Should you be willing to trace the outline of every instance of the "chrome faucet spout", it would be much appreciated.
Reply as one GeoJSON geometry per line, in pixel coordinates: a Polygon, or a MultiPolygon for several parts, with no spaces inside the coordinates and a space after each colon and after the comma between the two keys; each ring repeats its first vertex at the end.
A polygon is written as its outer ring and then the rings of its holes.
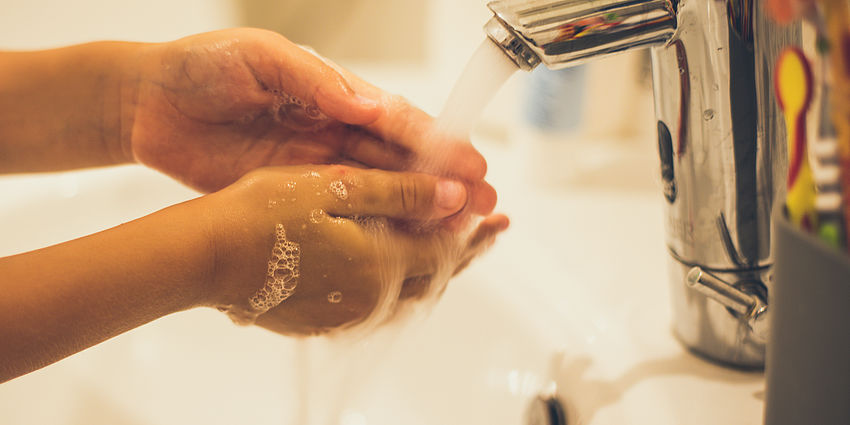
{"type": "Polygon", "coordinates": [[[520,1],[514,0],[491,1],[488,6],[494,13],[494,17],[485,26],[485,32],[500,45],[504,45],[500,40],[516,38],[509,43],[521,43],[537,57],[531,61],[525,61],[526,54],[513,59],[523,70],[542,62],[548,67],[554,69],[575,65],[588,60],[635,48],[662,45],[671,39],[677,27],[676,10],[677,0],[541,0],[520,1]]]}
{"type": "Polygon", "coordinates": [[[766,305],[759,304],[757,314],[743,314],[715,300],[729,300],[729,293],[750,301],[765,299],[772,286],[771,211],[776,201],[784,197],[784,176],[786,165],[785,130],[771,89],[773,65],[784,45],[802,45],[801,24],[780,26],[769,21],[756,0],[496,0],[487,5],[495,13],[484,30],[520,68],[528,70],[541,63],[550,68],[562,68],[621,51],[651,47],[658,143],[665,208],[666,245],[670,254],[669,267],[671,282],[675,333],[686,346],[710,358],[741,367],[764,367],[766,305]],[[687,273],[696,266],[729,285],[688,285],[687,273]],[[747,335],[741,335],[741,328],[751,329],[747,335]]]}

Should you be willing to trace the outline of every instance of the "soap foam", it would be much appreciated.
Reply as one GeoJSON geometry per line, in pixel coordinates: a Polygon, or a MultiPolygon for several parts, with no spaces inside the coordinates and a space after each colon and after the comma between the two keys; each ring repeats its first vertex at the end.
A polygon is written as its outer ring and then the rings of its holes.
{"type": "Polygon", "coordinates": [[[297,285],[300,275],[300,244],[287,240],[283,224],[277,224],[275,231],[276,240],[268,264],[264,286],[248,299],[248,306],[240,305],[229,305],[219,306],[218,310],[225,312],[233,322],[239,325],[249,325],[254,324],[258,316],[273,308],[292,295],[297,285]]]}
{"type": "Polygon", "coordinates": [[[329,191],[335,195],[338,199],[343,200],[348,199],[348,191],[346,186],[341,180],[337,180],[330,183],[329,187],[329,191]]]}
{"type": "Polygon", "coordinates": [[[294,96],[275,90],[270,90],[276,95],[275,100],[271,106],[272,115],[276,121],[287,127],[297,130],[308,131],[315,131],[326,127],[332,120],[324,114],[321,111],[316,105],[309,104],[294,96]]]}
{"type": "Polygon", "coordinates": [[[276,242],[273,248],[271,258],[268,263],[268,267],[264,286],[248,301],[257,316],[264,313],[292,295],[297,285],[299,277],[300,251],[300,244],[287,240],[284,227],[279,223],[276,227],[276,242]]]}

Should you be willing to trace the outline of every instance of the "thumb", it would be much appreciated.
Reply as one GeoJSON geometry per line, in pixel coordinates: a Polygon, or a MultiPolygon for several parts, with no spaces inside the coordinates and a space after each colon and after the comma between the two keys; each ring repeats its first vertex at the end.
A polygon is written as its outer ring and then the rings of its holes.
{"type": "Polygon", "coordinates": [[[327,209],[328,213],[338,215],[353,215],[382,216],[401,219],[440,219],[453,214],[462,209],[467,202],[468,195],[465,186],[460,182],[431,175],[407,172],[392,172],[372,169],[357,171],[353,179],[356,183],[348,190],[349,194],[345,200],[336,203],[327,209]]]}
{"type": "Polygon", "coordinates": [[[356,125],[367,125],[377,120],[381,114],[381,105],[376,101],[368,98],[354,92],[340,75],[334,71],[334,76],[327,81],[322,82],[316,91],[315,98],[318,108],[326,115],[347,124],[356,125]]]}
{"type": "Polygon", "coordinates": [[[306,56],[310,56],[311,60],[302,62],[307,67],[313,69],[305,69],[303,75],[308,79],[307,83],[312,89],[314,102],[325,115],[347,124],[358,125],[369,125],[380,117],[382,108],[378,101],[355,92],[343,76],[344,72],[338,65],[306,46],[299,46],[306,56]]]}

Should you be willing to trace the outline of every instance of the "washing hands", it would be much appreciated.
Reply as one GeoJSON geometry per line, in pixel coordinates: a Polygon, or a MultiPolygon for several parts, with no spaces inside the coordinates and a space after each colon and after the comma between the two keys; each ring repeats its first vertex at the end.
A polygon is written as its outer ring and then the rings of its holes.
{"type": "Polygon", "coordinates": [[[475,256],[481,253],[508,224],[506,216],[494,215],[482,221],[471,233],[462,234],[437,226],[424,233],[408,225],[415,220],[438,220],[458,212],[466,202],[466,191],[460,182],[425,174],[369,170],[335,165],[322,167],[309,166],[264,168],[250,172],[234,185],[198,201],[199,209],[217,211],[210,226],[216,260],[207,303],[227,312],[237,323],[254,323],[283,334],[313,335],[359,324],[374,314],[373,321],[382,322],[390,318],[401,302],[428,292],[439,291],[447,278],[457,273],[475,256]]]}
{"type": "Polygon", "coordinates": [[[166,43],[101,42],[35,52],[0,52],[0,173],[54,171],[132,163],[144,164],[208,194],[90,236],[0,260],[0,382],[27,373],[164,315],[200,306],[217,307],[239,323],[252,323],[286,335],[311,335],[389,320],[406,304],[441,292],[447,280],[484,250],[508,224],[506,216],[492,214],[497,194],[484,180],[486,162],[467,141],[439,134],[432,118],[402,98],[380,90],[334,64],[270,31],[237,29],[197,35],[166,43]],[[417,162],[434,163],[436,154],[441,164],[439,175],[415,173],[417,162]]]}

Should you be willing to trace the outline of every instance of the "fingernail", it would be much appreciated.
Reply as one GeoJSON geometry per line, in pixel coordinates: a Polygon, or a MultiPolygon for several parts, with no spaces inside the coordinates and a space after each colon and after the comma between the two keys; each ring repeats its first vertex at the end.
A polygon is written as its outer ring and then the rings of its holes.
{"type": "Polygon", "coordinates": [[[507,216],[501,224],[500,222],[499,231],[504,231],[508,229],[510,225],[510,219],[508,219],[507,216]]]}
{"type": "Polygon", "coordinates": [[[379,102],[373,99],[364,96],[357,93],[355,93],[354,96],[357,102],[364,108],[369,109],[375,108],[379,106],[379,102]]]}
{"type": "Polygon", "coordinates": [[[466,202],[466,190],[463,184],[452,180],[440,180],[436,185],[435,202],[436,206],[446,210],[455,211],[461,208],[466,202]]]}

